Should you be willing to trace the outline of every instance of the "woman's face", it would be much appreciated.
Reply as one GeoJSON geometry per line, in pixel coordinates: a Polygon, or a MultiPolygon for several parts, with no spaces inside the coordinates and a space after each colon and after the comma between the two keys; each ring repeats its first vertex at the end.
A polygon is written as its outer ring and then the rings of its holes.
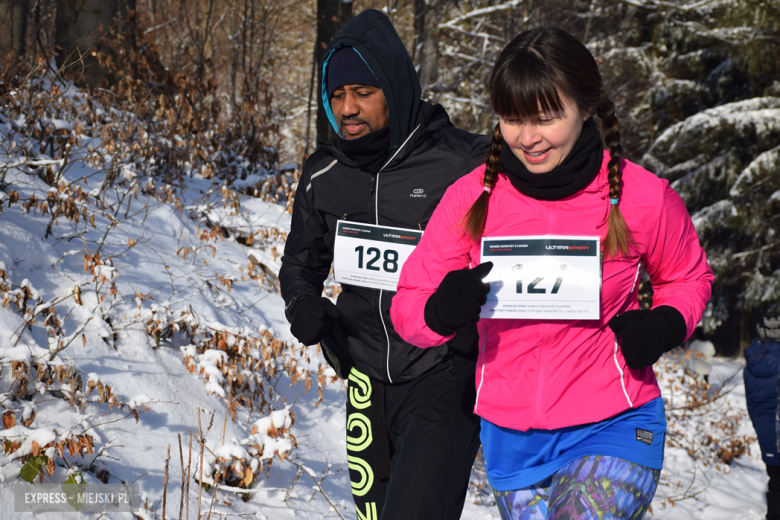
{"type": "Polygon", "coordinates": [[[580,135],[584,121],[590,117],[589,113],[582,114],[574,102],[565,96],[560,96],[564,106],[562,111],[549,113],[541,112],[532,117],[524,119],[500,116],[500,128],[503,138],[510,147],[512,151],[523,163],[531,173],[547,173],[560,164],[570,152],[580,135]]]}

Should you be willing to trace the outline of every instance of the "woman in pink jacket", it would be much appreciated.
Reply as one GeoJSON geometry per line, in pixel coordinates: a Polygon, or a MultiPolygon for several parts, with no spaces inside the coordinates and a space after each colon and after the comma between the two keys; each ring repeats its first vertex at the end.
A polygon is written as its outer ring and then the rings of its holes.
{"type": "Polygon", "coordinates": [[[501,53],[488,80],[493,108],[499,118],[487,163],[451,186],[431,218],[421,242],[405,264],[391,310],[394,326],[405,340],[422,348],[444,344],[459,330],[478,321],[480,340],[475,411],[482,419],[481,437],[488,475],[503,519],[642,519],[654,495],[662,465],[666,423],[663,402],[652,368],[662,354],[681,344],[692,333],[711,294],[712,274],[685,206],[668,182],[623,159],[614,105],[605,92],[595,60],[585,46],[563,30],[545,28],[520,33],[501,53]],[[654,290],[652,309],[639,310],[637,296],[640,267],[644,266],[654,290]],[[603,143],[593,116],[598,116],[605,136],[603,143]]]}

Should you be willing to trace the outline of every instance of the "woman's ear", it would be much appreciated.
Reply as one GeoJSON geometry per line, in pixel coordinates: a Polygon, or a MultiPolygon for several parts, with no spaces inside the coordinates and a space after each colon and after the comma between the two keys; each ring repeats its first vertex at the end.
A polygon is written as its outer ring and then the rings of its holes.
{"type": "Polygon", "coordinates": [[[582,113],[582,121],[584,122],[592,116],[594,112],[594,109],[590,106],[587,110],[582,113]]]}

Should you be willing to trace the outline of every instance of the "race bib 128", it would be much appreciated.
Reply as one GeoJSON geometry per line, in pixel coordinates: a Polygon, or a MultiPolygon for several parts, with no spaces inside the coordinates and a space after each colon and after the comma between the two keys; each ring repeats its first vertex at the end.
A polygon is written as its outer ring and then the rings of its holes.
{"type": "Polygon", "coordinates": [[[491,289],[480,315],[484,318],[576,320],[595,320],[600,318],[601,262],[600,237],[542,236],[527,237],[491,237],[482,239],[481,262],[493,261],[494,266],[485,281],[490,283],[491,289]]]}
{"type": "Polygon", "coordinates": [[[343,221],[338,221],[334,248],[334,273],[336,282],[371,288],[396,291],[398,282],[403,264],[413,251],[422,236],[423,231],[343,221]]]}

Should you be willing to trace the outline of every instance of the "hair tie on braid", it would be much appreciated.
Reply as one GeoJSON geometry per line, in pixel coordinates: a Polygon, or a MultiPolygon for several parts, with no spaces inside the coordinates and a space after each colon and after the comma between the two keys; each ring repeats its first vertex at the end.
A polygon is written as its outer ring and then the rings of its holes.
{"type": "Polygon", "coordinates": [[[464,229],[467,235],[473,240],[478,240],[482,234],[485,227],[490,195],[496,183],[498,172],[498,165],[502,144],[502,138],[500,130],[500,125],[496,123],[491,143],[490,151],[486,160],[483,182],[483,190],[461,221],[464,225],[464,229]]]}
{"type": "Polygon", "coordinates": [[[618,204],[620,199],[618,198],[610,198],[610,201],[611,205],[616,205],[618,204]]]}

